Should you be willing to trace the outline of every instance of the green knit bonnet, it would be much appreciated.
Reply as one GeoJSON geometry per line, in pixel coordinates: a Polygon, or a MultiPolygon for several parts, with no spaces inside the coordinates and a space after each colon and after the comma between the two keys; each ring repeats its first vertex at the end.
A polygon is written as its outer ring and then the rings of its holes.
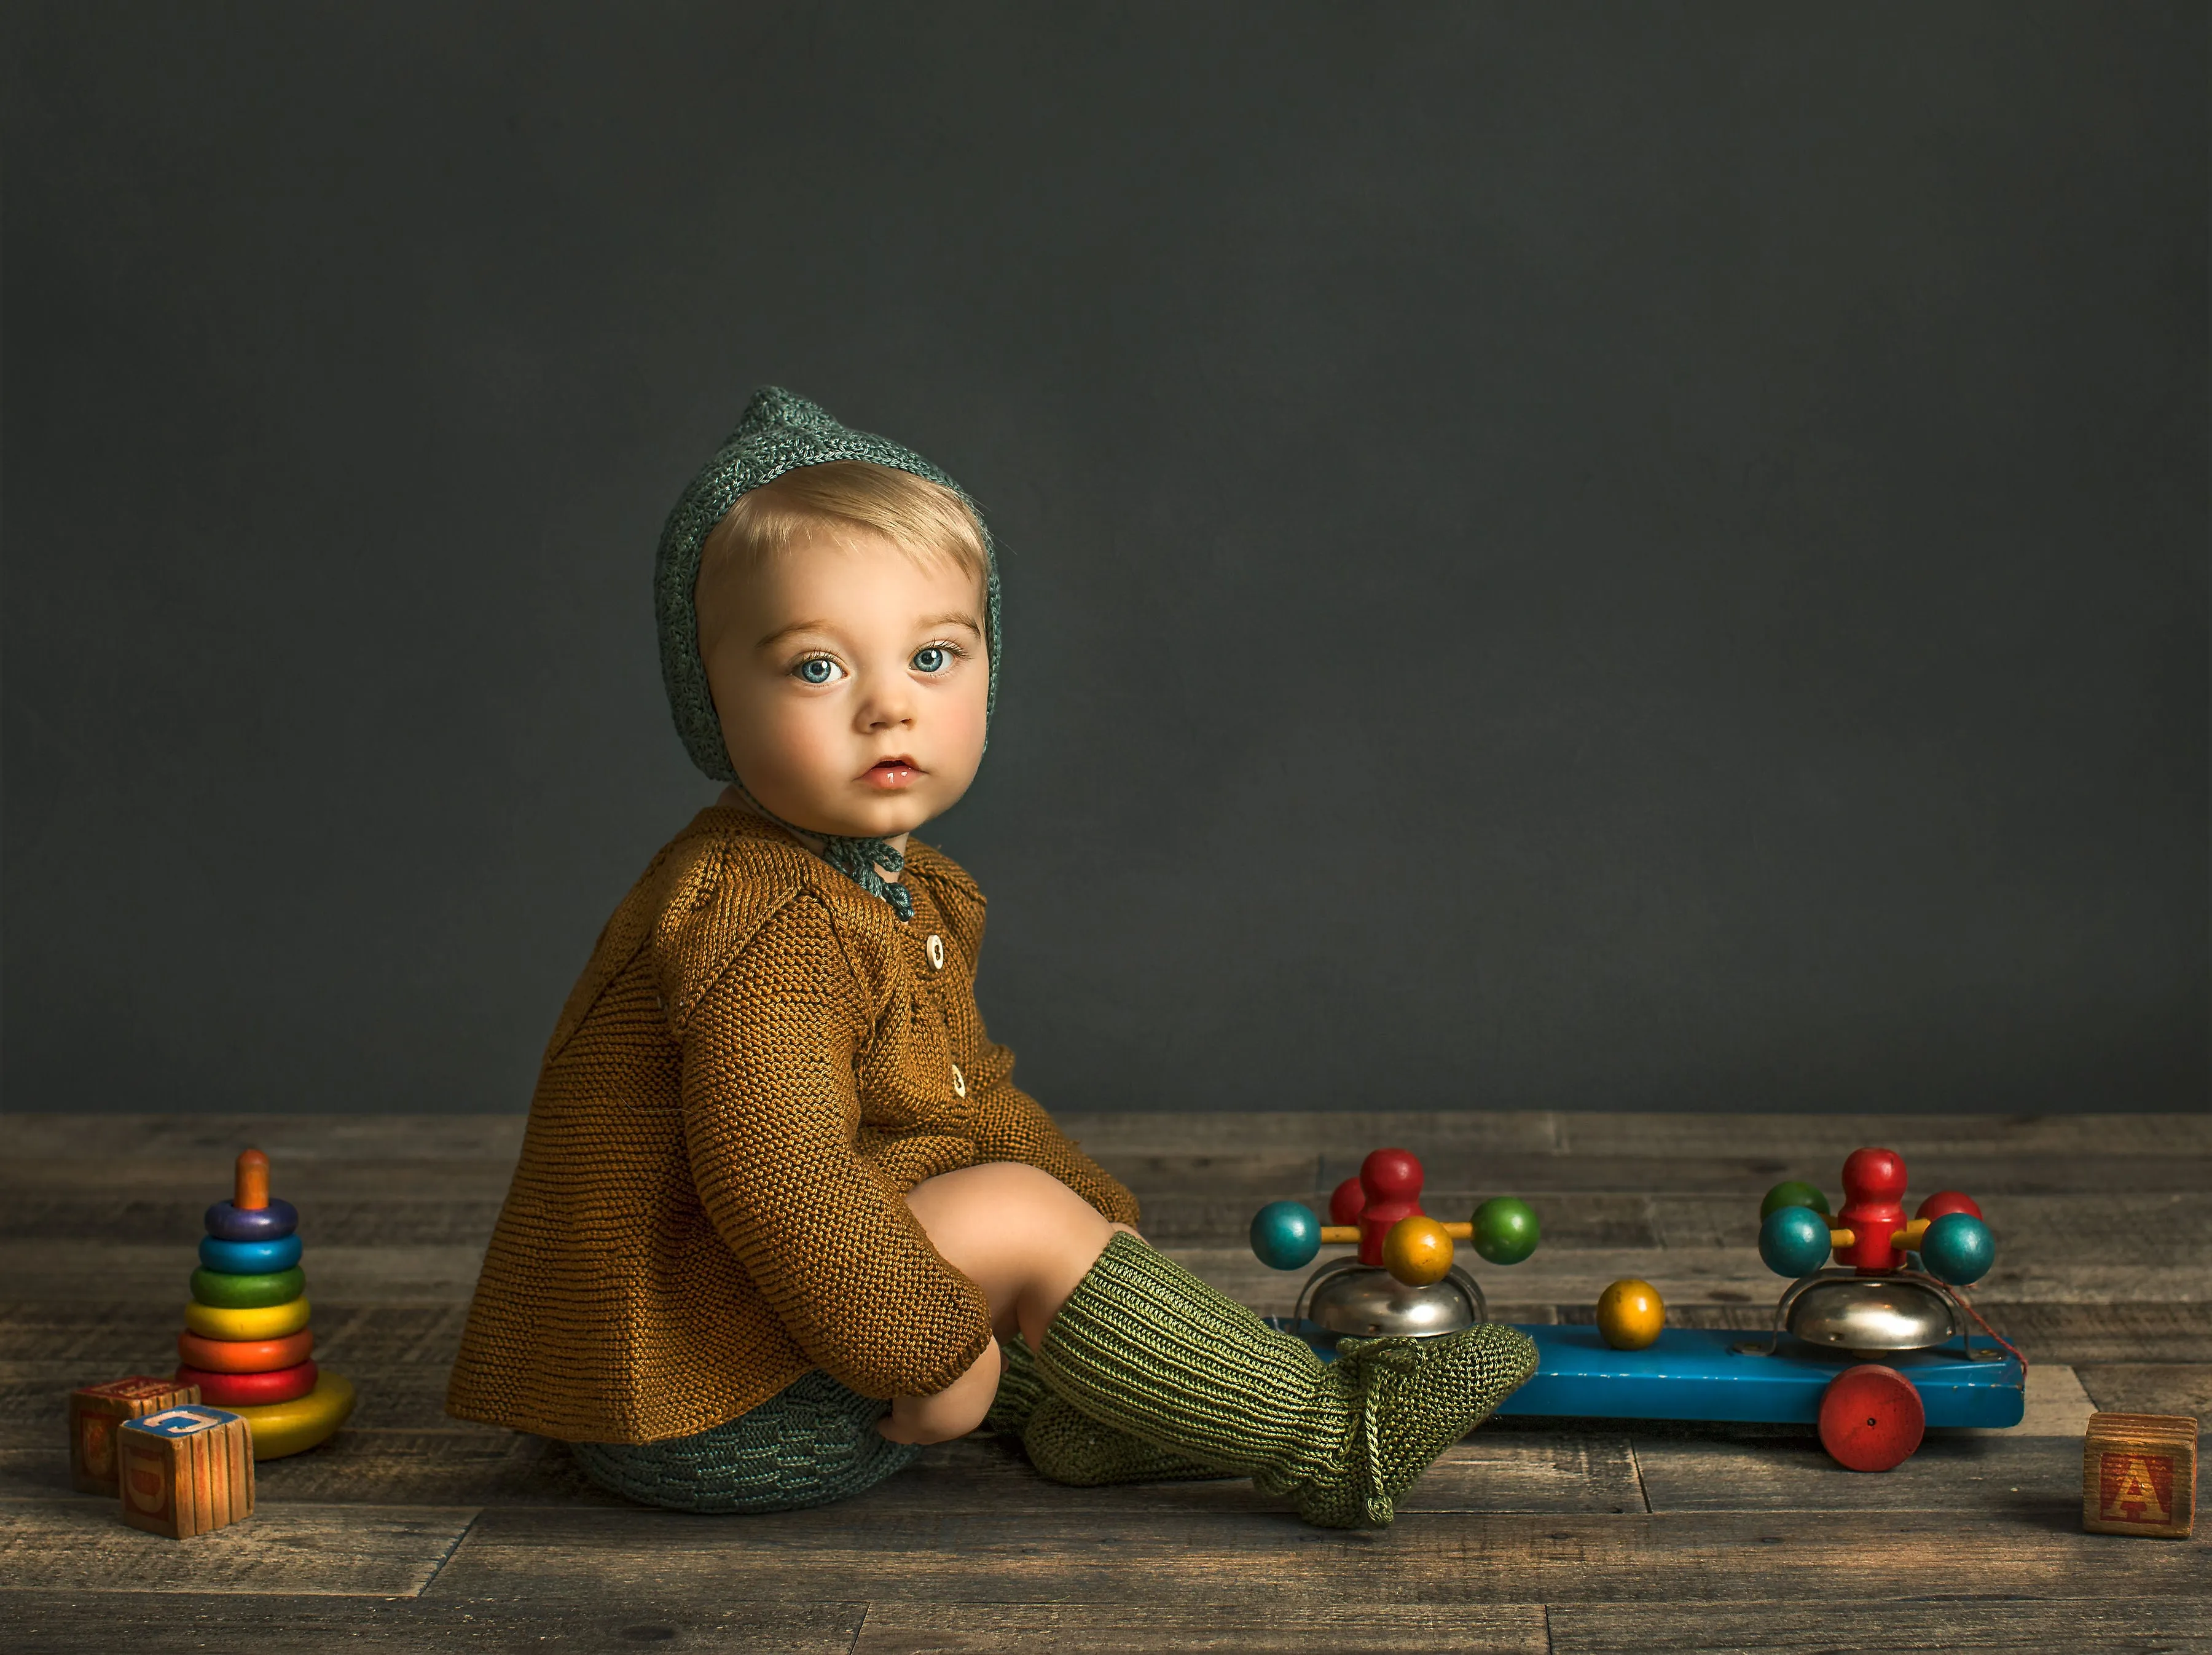
{"type": "MultiPolygon", "coordinates": [[[[979,508],[951,477],[910,450],[884,437],[846,427],[818,405],[778,386],[758,389],[745,406],[736,428],[688,485],[664,526],[655,563],[655,595],[663,675],[676,727],[693,762],[710,779],[745,786],[732,767],[699,649],[696,591],[702,548],[710,533],[741,496],[798,468],[836,461],[861,460],[898,470],[951,489],[969,506],[981,528],[987,563],[985,641],[989,668],[987,714],[994,708],[1000,665],[1000,589],[995,548],[979,508]]],[[[902,858],[884,840],[815,835],[825,841],[824,856],[863,887],[889,901],[902,921],[911,916],[911,901],[902,884],[885,882],[876,870],[902,871],[902,858]]]]}

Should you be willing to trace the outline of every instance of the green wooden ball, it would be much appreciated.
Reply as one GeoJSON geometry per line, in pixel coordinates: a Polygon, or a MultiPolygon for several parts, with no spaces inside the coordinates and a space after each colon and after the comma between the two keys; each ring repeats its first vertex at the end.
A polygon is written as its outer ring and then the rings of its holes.
{"type": "Polygon", "coordinates": [[[1523,1200],[1499,1196],[1482,1202],[1472,1214],[1473,1245],[1482,1258],[1497,1265],[1512,1265],[1526,1260],[1538,1248],[1540,1230],[1535,1211],[1523,1200]]]}
{"type": "Polygon", "coordinates": [[[1825,1196],[1816,1186],[1804,1181],[1792,1180],[1778,1183],[1768,1191],[1760,1206],[1759,1214],[1762,1223],[1777,1210],[1787,1207],[1812,1208],[1826,1216],[1832,1211],[1825,1196]]]}

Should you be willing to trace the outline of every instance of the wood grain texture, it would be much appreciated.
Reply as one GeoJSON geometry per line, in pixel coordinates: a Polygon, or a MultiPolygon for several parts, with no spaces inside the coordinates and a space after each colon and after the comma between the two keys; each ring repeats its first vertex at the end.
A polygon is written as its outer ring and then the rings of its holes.
{"type": "MultiPolygon", "coordinates": [[[[79,1118],[0,1117],[0,1269],[15,1273],[0,1323],[0,1640],[8,1649],[159,1652],[247,1640],[260,1650],[573,1647],[831,1651],[1312,1649],[1315,1628],[1363,1628],[1360,1644],[1416,1650],[2206,1649],[2212,1594],[2208,1543],[2115,1540],[2079,1533],[2079,1437],[1933,1433],[1917,1457],[1879,1477],[1836,1469],[1808,1430],[1547,1421],[1493,1421],[1446,1454],[1377,1535],[1314,1531],[1241,1480],[1083,1491],[1044,1483],[1010,1445],[984,1437],[941,1446],[859,1501],[769,1518],[693,1519],[634,1507],[593,1488],[560,1445],[447,1420],[442,1399],[478,1256],[520,1148],[520,1117],[112,1117],[91,1154],[79,1118]],[[357,1415],[329,1445],[260,1468],[260,1512],[246,1525],[181,1544],[137,1534],[68,1489],[61,1405],[71,1385],[170,1365],[202,1210],[228,1189],[231,1156],[250,1141],[276,1159],[276,1190],[301,1207],[319,1355],[361,1385],[357,1415]]],[[[1676,1325],[1764,1328],[1781,1286],[1755,1259],[1757,1199],[1784,1176],[1832,1187],[1845,1152],[1884,1142],[1906,1155],[1917,1194],[1950,1183],[1984,1201],[2001,1261],[1974,1299],[2036,1361],[2045,1424],[2097,1407],[2202,1415],[2212,1396],[2212,1117],[1832,1117],[1518,1114],[1086,1116],[1063,1123],[1133,1183],[1161,1244],[1249,1303],[1286,1310],[1303,1277],[1259,1267],[1243,1232],[1261,1201],[1325,1198],[1369,1147],[1401,1143],[1429,1162],[1428,1206],[1451,1217],[1492,1193],[1528,1196],[1544,1219],[1544,1248],[1521,1268],[1478,1267],[1501,1320],[1583,1320],[1607,1281],[1632,1274],[1660,1285],[1676,1325]]]]}
{"type": "MultiPolygon", "coordinates": [[[[1612,1153],[1459,1157],[1448,1151],[1422,1157],[1429,1178],[1439,1188],[1465,1188],[1530,1197],[1561,1191],[1610,1191],[1659,1195],[1723,1194],[1757,1201],[1776,1181],[1803,1178],[1837,1196],[1841,1156],[1752,1155],[1731,1149],[1677,1159],[1612,1153]]],[[[1981,1197],[2015,1194],[2193,1194],[2212,1186],[2212,1156],[2176,1150],[2171,1154],[2078,1154],[1961,1151],[1907,1157],[1915,1192],[1955,1187],[1981,1197]]],[[[1316,1187],[1328,1190],[1358,1169],[1358,1155],[1323,1156],[1316,1187]]]]}
{"type": "MultiPolygon", "coordinates": [[[[1911,1655],[1914,1652],[1972,1651],[1993,1655],[2179,1655],[2212,1651],[2212,1600],[2185,1597],[2129,1601],[2113,1597],[2056,1596],[2036,1601],[1856,1602],[1836,1598],[1786,1598],[1761,1603],[1686,1603],[1660,1598],[1644,1603],[1556,1605],[1547,1617],[1552,1651],[1557,1655],[1698,1655],[1705,1652],[1756,1652],[1760,1655],[1911,1655]]],[[[2075,1590],[2096,1584],[2091,1573],[2075,1590]]]]}
{"type": "Polygon", "coordinates": [[[66,1113],[25,1112],[0,1116],[0,1159],[15,1161],[43,1158],[82,1162],[87,1158],[86,1129],[88,1119],[96,1126],[100,1145],[131,1158],[170,1161],[185,1176],[205,1177],[200,1164],[214,1168],[218,1193],[228,1193],[234,1157],[244,1146],[260,1147],[271,1157],[275,1193],[282,1195],[287,1164],[327,1159],[503,1160],[511,1165],[520,1153],[526,1117],[520,1113],[453,1115],[421,1114],[325,1115],[117,1113],[90,1117],[66,1113]]]}
{"type": "Polygon", "coordinates": [[[1274,1610],[1291,1602],[1333,1618],[1336,1604],[1364,1601],[1504,1603],[1639,1601],[1663,1592],[1674,1602],[1916,1596],[1958,1589],[1956,1573],[1971,1559],[1974,1593],[1995,1597],[2077,1594],[2086,1576],[2115,1597],[2203,1596],[2209,1562],[2206,1540],[2118,1549],[2078,1530],[2078,1508],[2026,1514],[1948,1512],[1665,1512],[1642,1515],[1409,1513],[1387,1531],[1355,1533],[1310,1530],[1287,1512],[1185,1512],[1165,1492],[1158,1509],[1131,1518],[1093,1512],[1059,1520],[973,1508],[915,1516],[875,1512],[868,1500],[761,1520],[710,1523],[661,1512],[488,1508],[441,1577],[447,1588],[480,1596],[527,1595],[539,1579],[625,1593],[710,1578],[759,1601],[816,1602],[865,1581],[871,1599],[912,1602],[1139,1602],[1274,1610]]]}
{"type": "MultiPolygon", "coordinates": [[[[300,1208],[304,1223],[312,1217],[310,1209],[331,1201],[371,1202],[398,1193],[408,1201],[502,1201],[513,1173],[514,1160],[412,1159],[367,1157],[285,1162],[276,1175],[276,1191],[300,1208]]],[[[26,1158],[0,1170],[0,1189],[27,1192],[41,1198],[59,1196],[85,1198],[167,1201],[204,1206],[228,1192],[229,1174],[216,1166],[215,1157],[182,1161],[137,1155],[126,1149],[110,1158],[26,1158]]]]}
{"type": "Polygon", "coordinates": [[[847,1655],[867,1610],[861,1602],[769,1605],[734,1600],[726,1590],[641,1594],[630,1600],[604,1593],[576,1593],[550,1584],[526,1599],[480,1600],[443,1594],[392,1600],[277,1595],[247,1597],[187,1593],[75,1594],[0,1591],[0,1646],[14,1655],[197,1655],[222,1651],[252,1652],[252,1655],[329,1655],[333,1650],[416,1655],[424,1651],[483,1652],[489,1655],[540,1649],[586,1652],[644,1650],[764,1655],[847,1655]]]}
{"type": "Polygon", "coordinates": [[[118,1523],[112,1502],[91,1499],[0,1500],[0,1585],[8,1590],[114,1593],[170,1591],[329,1595],[413,1596],[430,1583],[475,1518],[473,1510],[446,1507],[271,1505],[243,1523],[183,1542],[167,1541],[118,1523]]]}
{"type": "Polygon", "coordinates": [[[2007,1302],[1996,1296],[1976,1294],[1973,1303],[1997,1329],[2029,1353],[2032,1359],[2080,1365],[2104,1362],[2212,1362],[2212,1305],[2198,1302],[2038,1303],[2007,1302]]]}
{"type": "MultiPolygon", "coordinates": [[[[773,1655],[927,1655],[1034,1650],[1077,1655],[1212,1651],[1300,1655],[1324,1647],[1292,1602],[1270,1610],[1146,1604],[835,1603],[790,1604],[732,1602],[727,1591],[657,1590],[626,1598],[552,1588],[523,1601],[431,1595],[396,1602],[324,1597],[0,1593],[0,1644],[23,1655],[202,1655],[210,1649],[252,1647],[259,1655],[324,1655],[334,1647],[369,1652],[659,1649],[773,1655]]],[[[1440,1605],[1370,1603],[1332,1606],[1330,1625],[1373,1629],[1359,1647],[1419,1655],[1448,1651],[1475,1655],[1674,1655],[1674,1652],[1771,1652],[1774,1655],[1893,1655],[1963,1649],[1984,1655],[2201,1655],[2212,1649],[2212,1603],[2180,1597],[2131,1603],[2076,1597],[2011,1602],[1810,1601],[1440,1605]]]]}
{"type": "Polygon", "coordinates": [[[1180,1655],[1183,1652],[1237,1652],[1240,1655],[1308,1655],[1334,1648],[1354,1648],[1404,1655],[1543,1655],[1548,1647],[1544,1607],[1534,1604],[1437,1606],[1370,1602],[1334,1611],[1326,1633],[1287,1606],[1273,1612],[1154,1604],[923,1604],[880,1603],[869,1605],[853,1655],[1021,1655],[1050,1651],[1055,1655],[1180,1655]]]}
{"type": "Polygon", "coordinates": [[[2038,1522],[2080,1502],[2080,1438],[1994,1435],[1927,1439],[1917,1453],[1887,1474],[1856,1474],[1837,1466],[1810,1433],[1737,1440],[1638,1433],[1632,1439],[1644,1491],[1654,1512],[1775,1511],[1811,1514],[1826,1512],[1959,1511],[2038,1522]]]}
{"type": "Polygon", "coordinates": [[[1779,1156],[1829,1163],[1818,1177],[1824,1188],[1836,1178],[1843,1157],[1863,1145],[1887,1146],[1905,1154],[1916,1186],[1942,1187],[1932,1178],[1936,1159],[1954,1153],[2011,1153],[2090,1158],[2212,1153],[2212,1112],[2027,1116],[1988,1114],[1837,1115],[1618,1112],[1555,1115],[1559,1153],[1573,1155],[1640,1155],[1670,1160],[1710,1154],[1779,1156]]]}
{"type": "MultiPolygon", "coordinates": [[[[190,1255],[204,1233],[207,1202],[187,1196],[118,1196],[101,1190],[18,1196],[0,1208],[0,1239],[167,1245],[190,1255]]],[[[411,1199],[395,1196],[380,1200],[343,1198],[310,1202],[300,1232],[309,1249],[336,1245],[353,1246],[485,1244],[491,1233],[501,1204],[498,1197],[411,1199]]]]}
{"type": "Polygon", "coordinates": [[[2212,1363],[2115,1363],[2091,1365],[2076,1369],[2077,1376],[2095,1408],[2102,1411],[2196,1416],[2202,1425],[2212,1421],[2212,1363]]]}

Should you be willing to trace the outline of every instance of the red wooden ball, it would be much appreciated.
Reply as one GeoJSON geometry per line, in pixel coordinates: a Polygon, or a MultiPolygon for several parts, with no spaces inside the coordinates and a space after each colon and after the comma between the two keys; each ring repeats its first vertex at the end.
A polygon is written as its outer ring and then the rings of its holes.
{"type": "Polygon", "coordinates": [[[1403,1149],[1384,1148],[1370,1153],[1363,1162],[1358,1179],[1371,1202],[1417,1201],[1424,1182],[1423,1168],[1416,1157],[1403,1149]]]}
{"type": "Polygon", "coordinates": [[[1329,1219],[1332,1225],[1346,1226],[1356,1223],[1366,1203],[1366,1191],[1357,1176],[1346,1179],[1336,1187],[1329,1203],[1329,1219]]]}
{"type": "Polygon", "coordinates": [[[1929,1196],[1920,1204],[1916,1212],[1915,1217],[1931,1220],[1954,1213],[1963,1213],[1979,1220],[1985,1216],[1972,1197],[1956,1190],[1942,1190],[1929,1196]]]}
{"type": "Polygon", "coordinates": [[[1901,1201],[1907,1184],[1906,1171],[1902,1158],[1892,1150],[1876,1147],[1863,1147],[1852,1153],[1847,1159],[1841,1175],[1848,1202],[1880,1202],[1901,1201]]]}

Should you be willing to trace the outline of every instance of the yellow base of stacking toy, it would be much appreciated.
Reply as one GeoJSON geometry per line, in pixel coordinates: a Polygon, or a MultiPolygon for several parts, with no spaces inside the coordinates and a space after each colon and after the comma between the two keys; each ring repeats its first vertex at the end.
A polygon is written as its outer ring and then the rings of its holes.
{"type": "Polygon", "coordinates": [[[239,1406],[228,1409],[248,1421],[256,1462],[292,1455],[320,1444],[337,1430],[350,1415],[356,1402],[355,1388],[349,1379],[326,1370],[320,1371],[315,1389],[305,1396],[284,1402],[239,1406]]]}

